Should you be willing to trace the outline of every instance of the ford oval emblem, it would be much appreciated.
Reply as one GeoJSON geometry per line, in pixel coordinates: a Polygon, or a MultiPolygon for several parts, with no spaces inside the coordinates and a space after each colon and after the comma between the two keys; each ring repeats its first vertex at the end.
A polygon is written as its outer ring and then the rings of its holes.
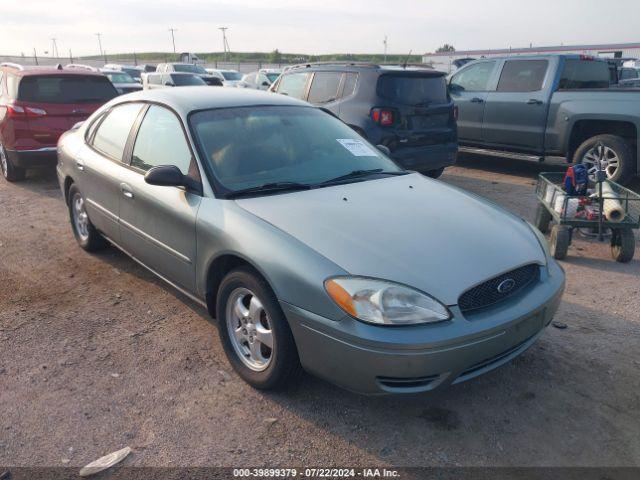
{"type": "Polygon", "coordinates": [[[516,285],[516,284],[515,280],[511,278],[508,278],[504,280],[497,286],[497,291],[502,294],[505,294],[511,291],[516,285]]]}

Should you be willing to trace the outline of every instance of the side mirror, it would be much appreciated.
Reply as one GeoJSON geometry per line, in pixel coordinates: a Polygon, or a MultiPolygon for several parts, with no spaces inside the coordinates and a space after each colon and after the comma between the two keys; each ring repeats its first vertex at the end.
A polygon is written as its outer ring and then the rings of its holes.
{"type": "Polygon", "coordinates": [[[266,81],[265,80],[262,84],[262,86],[267,87],[271,86],[270,85],[270,83],[266,81]]]}
{"type": "Polygon", "coordinates": [[[391,151],[387,146],[383,145],[380,144],[375,146],[383,153],[387,156],[391,157],[391,151]]]}
{"type": "Polygon", "coordinates": [[[182,186],[186,187],[189,182],[185,181],[188,180],[182,173],[178,167],[171,165],[167,165],[161,166],[154,167],[147,171],[144,177],[144,179],[147,184],[159,186],[173,186],[178,187],[182,186]]]}

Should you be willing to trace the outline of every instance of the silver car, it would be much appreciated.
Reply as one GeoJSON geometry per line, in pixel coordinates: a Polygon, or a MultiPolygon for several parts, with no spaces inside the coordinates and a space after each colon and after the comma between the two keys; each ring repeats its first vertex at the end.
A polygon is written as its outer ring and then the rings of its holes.
{"type": "Polygon", "coordinates": [[[564,286],[564,272],[549,255],[544,238],[526,222],[473,195],[418,174],[402,170],[381,151],[330,114],[298,100],[257,91],[188,87],[145,91],[113,99],[81,125],[60,138],[57,172],[75,236],[80,246],[90,252],[112,244],[208,310],[217,320],[221,342],[235,371],[252,386],[264,389],[283,387],[296,379],[303,369],[353,391],[372,394],[426,391],[468,380],[508,362],[531,346],[550,322],[558,306],[564,286]]]}

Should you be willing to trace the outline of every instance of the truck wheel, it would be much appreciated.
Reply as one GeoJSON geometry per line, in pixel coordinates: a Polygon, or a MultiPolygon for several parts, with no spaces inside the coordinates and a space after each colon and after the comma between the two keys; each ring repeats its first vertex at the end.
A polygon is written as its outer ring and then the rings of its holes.
{"type": "Polygon", "coordinates": [[[569,227],[565,225],[554,225],[551,230],[550,241],[550,254],[556,259],[561,260],[565,258],[567,254],[571,239],[571,235],[569,227]]]}
{"type": "Polygon", "coordinates": [[[582,163],[587,167],[590,179],[594,181],[597,168],[597,162],[601,153],[594,148],[598,142],[602,142],[604,149],[604,163],[603,167],[609,180],[617,183],[624,184],[628,183],[632,178],[636,172],[635,165],[635,158],[629,145],[624,138],[614,135],[605,134],[595,136],[590,138],[581,144],[576,151],[573,158],[573,163],[582,163]]]}
{"type": "Polygon", "coordinates": [[[9,158],[3,145],[0,143],[0,169],[3,177],[9,182],[14,182],[22,180],[25,178],[25,170],[21,168],[14,166],[9,158]]]}
{"type": "Polygon", "coordinates": [[[635,248],[635,238],[632,229],[615,229],[612,231],[611,244],[611,251],[613,259],[621,263],[628,263],[633,259],[635,248]]]}
{"type": "Polygon", "coordinates": [[[90,220],[86,211],[84,198],[80,191],[76,186],[72,184],[69,190],[68,197],[68,206],[72,229],[75,237],[80,247],[89,252],[97,251],[105,248],[109,245],[105,239],[93,225],[90,220]]]}
{"type": "Polygon", "coordinates": [[[546,234],[549,229],[549,225],[552,219],[551,215],[548,211],[546,207],[539,203],[537,207],[535,219],[535,225],[541,233],[546,234]]]}

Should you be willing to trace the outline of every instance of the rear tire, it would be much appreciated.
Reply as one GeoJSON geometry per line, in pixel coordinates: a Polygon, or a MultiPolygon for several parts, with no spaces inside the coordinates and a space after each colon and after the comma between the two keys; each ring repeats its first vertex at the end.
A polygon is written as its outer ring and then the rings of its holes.
{"type": "Polygon", "coordinates": [[[72,230],[77,241],[80,247],[89,252],[99,251],[107,247],[108,243],[91,222],[85,208],[85,200],[77,186],[71,185],[68,194],[68,205],[72,230]]]}
{"type": "Polygon", "coordinates": [[[613,259],[621,263],[628,263],[633,259],[635,251],[635,238],[632,229],[612,229],[611,246],[611,251],[613,259]]]}
{"type": "Polygon", "coordinates": [[[595,165],[594,160],[598,155],[594,148],[598,142],[602,142],[608,155],[604,158],[610,157],[611,162],[616,162],[617,168],[612,165],[606,170],[607,178],[611,181],[622,184],[626,184],[632,179],[636,172],[634,155],[629,145],[625,139],[615,135],[604,134],[592,137],[583,142],[578,148],[575,153],[573,159],[573,164],[584,163],[590,172],[589,176],[591,180],[594,180],[594,173],[595,165]]]}
{"type": "Polygon", "coordinates": [[[535,225],[541,233],[545,234],[548,233],[549,227],[552,217],[547,208],[540,203],[538,203],[535,219],[535,225]]]}
{"type": "Polygon", "coordinates": [[[254,388],[268,390],[281,389],[294,383],[299,377],[302,371],[295,342],[287,321],[274,294],[268,284],[254,271],[247,267],[241,267],[230,272],[222,281],[219,288],[216,303],[216,315],[220,339],[228,359],[235,371],[249,384],[254,388]],[[254,341],[259,343],[254,354],[253,345],[254,341]],[[265,333],[269,336],[270,341],[265,341],[265,333]]]}
{"type": "Polygon", "coordinates": [[[561,260],[566,258],[571,239],[570,229],[565,225],[559,225],[555,224],[552,228],[549,242],[550,252],[555,259],[561,260]]]}
{"type": "Polygon", "coordinates": [[[444,171],[445,167],[441,167],[441,168],[431,170],[427,170],[423,172],[424,175],[434,179],[436,179],[440,177],[444,171]]]}
{"type": "Polygon", "coordinates": [[[26,175],[25,169],[18,167],[13,164],[9,158],[3,145],[0,143],[0,170],[4,178],[9,182],[15,182],[20,181],[25,179],[26,175]]]}

